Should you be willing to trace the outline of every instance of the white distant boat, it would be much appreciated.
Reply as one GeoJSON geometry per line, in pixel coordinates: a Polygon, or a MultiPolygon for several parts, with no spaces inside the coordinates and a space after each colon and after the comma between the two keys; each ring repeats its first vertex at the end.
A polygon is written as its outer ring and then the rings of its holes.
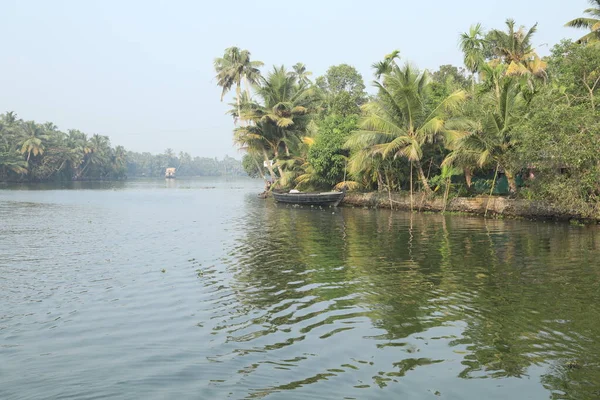
{"type": "Polygon", "coordinates": [[[167,168],[165,172],[165,178],[168,179],[174,179],[175,177],[176,168],[167,168]]]}

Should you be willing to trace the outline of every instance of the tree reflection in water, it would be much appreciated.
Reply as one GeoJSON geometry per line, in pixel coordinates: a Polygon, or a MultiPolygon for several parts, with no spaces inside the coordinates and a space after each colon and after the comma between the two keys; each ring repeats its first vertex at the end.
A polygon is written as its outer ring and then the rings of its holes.
{"type": "Polygon", "coordinates": [[[254,390],[254,396],[260,397],[275,391],[295,388],[346,374],[353,387],[372,384],[382,387],[394,384],[412,371],[441,366],[430,373],[453,374],[453,378],[535,379],[531,384],[551,391],[553,398],[592,398],[600,394],[600,239],[597,229],[574,227],[562,224],[493,220],[468,217],[398,213],[356,209],[304,209],[276,206],[267,203],[243,224],[244,239],[226,261],[235,278],[231,284],[241,305],[237,316],[253,314],[251,335],[247,324],[238,332],[233,328],[229,340],[254,351],[267,352],[288,349],[269,356],[277,382],[254,390]],[[308,363],[314,355],[327,362],[308,363]],[[356,372],[366,368],[374,373],[370,375],[356,372]],[[279,374],[277,368],[287,369],[288,375],[279,374]]]}

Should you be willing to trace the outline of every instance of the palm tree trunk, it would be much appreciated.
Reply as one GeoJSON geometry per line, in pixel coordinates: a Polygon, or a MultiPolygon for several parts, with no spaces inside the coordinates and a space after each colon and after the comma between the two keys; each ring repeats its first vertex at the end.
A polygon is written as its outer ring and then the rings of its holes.
{"type": "Polygon", "coordinates": [[[256,159],[257,158],[252,157],[252,158],[254,162],[258,172],[265,182],[266,181],[267,181],[266,177],[263,172],[262,167],[261,169],[260,165],[256,159]]]}
{"type": "Polygon", "coordinates": [[[505,175],[506,175],[509,187],[509,192],[514,195],[517,191],[517,187],[515,174],[511,171],[507,169],[505,169],[505,175]]]}
{"type": "Polygon", "coordinates": [[[500,90],[499,83],[496,79],[495,86],[496,96],[498,108],[498,112],[500,112],[500,90]]]}
{"type": "Polygon", "coordinates": [[[423,171],[422,166],[419,160],[415,160],[416,168],[417,166],[417,171],[419,178],[421,181],[424,190],[428,195],[432,193],[432,191],[428,183],[428,180],[423,171]]]}
{"type": "Polygon", "coordinates": [[[472,176],[473,176],[471,168],[467,167],[466,167],[463,169],[466,183],[468,188],[471,188],[472,182],[472,176]]]}
{"type": "Polygon", "coordinates": [[[284,150],[285,148],[286,155],[289,159],[290,155],[290,153],[289,148],[286,141],[287,137],[284,130],[282,131],[282,135],[283,139],[281,141],[284,145],[284,150]]]}
{"type": "Polygon", "coordinates": [[[383,179],[381,175],[381,173],[378,169],[377,174],[378,193],[379,191],[380,193],[383,189],[384,184],[383,183],[383,179]]]}
{"type": "Polygon", "coordinates": [[[499,168],[499,162],[496,167],[494,176],[490,192],[488,199],[486,203],[486,207],[484,215],[484,218],[486,218],[488,212],[490,199],[493,193],[493,189],[494,190],[499,168]]]}
{"type": "Polygon", "coordinates": [[[450,175],[447,179],[445,190],[443,204],[444,202],[442,213],[445,213],[446,210],[449,193],[451,182],[451,177],[450,175]]]}
{"type": "Polygon", "coordinates": [[[387,184],[388,196],[389,201],[390,205],[390,208],[393,212],[393,203],[391,195],[391,187],[390,183],[389,176],[388,172],[386,170],[385,176],[387,184]]]}
{"type": "Polygon", "coordinates": [[[83,177],[84,172],[85,172],[88,167],[90,163],[89,159],[88,159],[82,170],[77,174],[76,173],[76,178],[77,180],[83,177]]]}
{"type": "Polygon", "coordinates": [[[272,180],[275,180],[277,177],[273,168],[271,164],[267,153],[265,149],[263,149],[263,153],[264,159],[266,163],[267,167],[268,170],[272,180]]]}
{"type": "Polygon", "coordinates": [[[238,114],[238,120],[242,121],[241,120],[241,106],[240,99],[241,89],[240,82],[238,81],[236,89],[236,95],[238,114]]]}
{"type": "Polygon", "coordinates": [[[250,100],[250,93],[248,80],[246,76],[247,75],[244,75],[244,79],[245,89],[247,96],[248,100],[250,100]]]}
{"type": "Polygon", "coordinates": [[[59,173],[63,168],[65,165],[67,161],[68,160],[63,160],[63,161],[59,167],[59,168],[55,170],[53,174],[59,173]]]}
{"type": "Polygon", "coordinates": [[[411,160],[410,165],[410,206],[411,214],[413,211],[413,203],[414,205],[413,198],[413,163],[411,160]]]}
{"type": "Polygon", "coordinates": [[[25,161],[29,162],[31,153],[31,150],[29,150],[27,160],[25,161]]]}

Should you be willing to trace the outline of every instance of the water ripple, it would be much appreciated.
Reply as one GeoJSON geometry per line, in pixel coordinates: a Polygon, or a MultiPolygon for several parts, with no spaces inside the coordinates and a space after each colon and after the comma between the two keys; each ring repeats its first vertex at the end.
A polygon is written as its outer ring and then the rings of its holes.
{"type": "Polygon", "coordinates": [[[351,209],[338,210],[277,207],[256,197],[257,184],[252,181],[216,183],[187,181],[174,188],[133,182],[118,190],[0,191],[0,378],[0,399],[54,398],[275,398],[433,398],[490,399],[522,398],[593,399],[600,395],[600,239],[597,229],[548,224],[351,209]]]}

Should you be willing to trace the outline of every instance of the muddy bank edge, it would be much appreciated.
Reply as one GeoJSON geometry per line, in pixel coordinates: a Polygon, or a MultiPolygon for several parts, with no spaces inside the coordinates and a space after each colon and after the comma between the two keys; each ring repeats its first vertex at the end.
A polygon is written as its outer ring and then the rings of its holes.
{"type": "MultiPolygon", "coordinates": [[[[487,206],[489,215],[511,217],[517,217],[533,219],[551,219],[560,220],[583,219],[579,215],[558,208],[544,202],[520,199],[512,199],[501,197],[494,197],[481,196],[477,197],[459,197],[449,200],[446,206],[446,212],[453,212],[483,215],[487,206]]],[[[392,193],[391,197],[387,192],[371,192],[365,193],[351,192],[346,195],[341,205],[345,206],[383,208],[410,211],[410,195],[403,193],[392,193]]],[[[444,204],[441,198],[426,199],[422,194],[416,193],[413,200],[415,211],[425,211],[440,212],[444,210],[444,204]]],[[[600,218],[594,218],[593,222],[599,222],[600,218]]]]}

